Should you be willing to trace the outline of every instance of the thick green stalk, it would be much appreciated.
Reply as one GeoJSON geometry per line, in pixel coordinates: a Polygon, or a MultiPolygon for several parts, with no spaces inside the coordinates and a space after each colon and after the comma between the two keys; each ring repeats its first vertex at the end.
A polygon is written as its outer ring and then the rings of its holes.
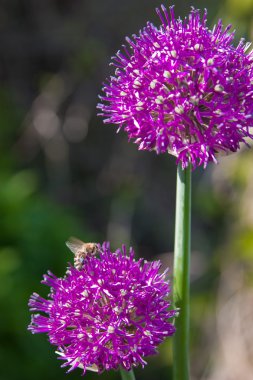
{"type": "Polygon", "coordinates": [[[120,367],[121,376],[122,380],[135,380],[135,376],[133,370],[127,371],[120,367]]]}
{"type": "Polygon", "coordinates": [[[179,315],[175,320],[176,333],[173,339],[173,380],[189,380],[189,316],[190,286],[189,282],[190,260],[190,246],[191,224],[191,166],[189,165],[186,169],[182,169],[181,165],[178,165],[177,174],[176,207],[175,236],[173,286],[173,296],[174,306],[179,309],[179,315]]]}

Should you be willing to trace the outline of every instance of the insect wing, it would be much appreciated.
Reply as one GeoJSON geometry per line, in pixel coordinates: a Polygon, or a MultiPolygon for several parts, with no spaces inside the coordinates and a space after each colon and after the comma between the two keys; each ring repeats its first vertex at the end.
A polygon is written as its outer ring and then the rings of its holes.
{"type": "Polygon", "coordinates": [[[67,240],[66,245],[70,250],[72,252],[75,254],[80,251],[82,252],[84,250],[85,244],[84,242],[74,237],[70,237],[68,241],[67,240]]]}

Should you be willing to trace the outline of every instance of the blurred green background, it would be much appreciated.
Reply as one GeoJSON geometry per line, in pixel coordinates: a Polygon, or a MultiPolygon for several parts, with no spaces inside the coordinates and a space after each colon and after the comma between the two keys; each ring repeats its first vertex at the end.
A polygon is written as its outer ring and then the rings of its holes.
{"type": "MultiPolygon", "coordinates": [[[[64,243],[69,236],[74,235],[86,241],[110,240],[113,249],[124,243],[134,246],[139,255],[149,259],[161,259],[164,265],[172,265],[176,165],[173,157],[138,151],[135,145],[128,144],[126,134],[115,134],[115,127],[105,126],[97,116],[96,105],[103,80],[111,74],[110,57],[120,48],[125,36],[135,33],[149,20],[159,24],[154,8],[161,4],[158,0],[129,0],[122,2],[113,0],[1,0],[0,5],[0,184],[0,380],[25,380],[78,379],[82,372],[78,370],[66,375],[44,335],[32,335],[26,330],[30,319],[27,304],[30,294],[34,291],[46,296],[47,290],[40,283],[43,274],[49,269],[59,276],[63,275],[66,265],[73,258],[64,243]]],[[[221,159],[219,165],[210,164],[206,170],[198,169],[193,173],[193,184],[191,338],[191,371],[193,380],[253,380],[253,177],[253,151],[243,147],[240,153],[221,159]]],[[[184,17],[192,6],[208,9],[210,27],[221,16],[226,23],[233,23],[238,37],[242,36],[249,40],[253,38],[253,0],[236,0],[182,1],[176,0],[176,15],[184,17]]],[[[161,347],[159,356],[148,359],[149,365],[136,371],[137,379],[169,379],[171,368],[171,341],[167,340],[161,347]]],[[[119,373],[103,373],[103,379],[119,379],[119,373]]],[[[98,376],[93,373],[85,375],[89,380],[98,376]]]]}

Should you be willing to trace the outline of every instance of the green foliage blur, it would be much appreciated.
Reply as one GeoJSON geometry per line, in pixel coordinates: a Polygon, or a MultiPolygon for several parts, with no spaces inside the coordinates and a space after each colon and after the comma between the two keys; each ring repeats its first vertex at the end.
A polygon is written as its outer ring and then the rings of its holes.
{"type": "MultiPolygon", "coordinates": [[[[73,259],[64,242],[73,234],[85,241],[111,241],[112,248],[117,248],[123,243],[134,246],[139,255],[149,259],[161,259],[165,266],[172,266],[175,200],[175,159],[167,156],[159,157],[152,153],[138,152],[123,133],[116,135],[114,127],[104,126],[96,114],[97,95],[101,92],[102,81],[111,74],[110,57],[120,48],[125,36],[136,32],[149,20],[158,25],[155,8],[160,5],[160,1],[73,0],[5,0],[0,3],[0,149],[0,323],[0,380],[14,380],[77,379],[82,375],[78,369],[67,376],[46,337],[42,335],[33,336],[26,330],[31,318],[26,304],[33,291],[46,296],[48,291],[39,283],[48,269],[62,277],[68,262],[73,259]]],[[[221,159],[219,166],[209,165],[206,171],[198,170],[194,171],[193,196],[191,336],[192,340],[192,379],[215,380],[253,379],[253,330],[252,326],[253,306],[253,264],[253,173],[252,166],[253,152],[244,148],[240,153],[221,159]]],[[[208,9],[210,27],[220,17],[237,28],[237,38],[253,39],[253,0],[181,1],[176,3],[176,14],[184,17],[192,6],[208,9]]],[[[167,340],[161,347],[159,356],[148,359],[149,364],[144,370],[137,368],[136,373],[137,379],[171,379],[171,341],[167,340]]],[[[101,375],[103,379],[119,379],[119,373],[112,372],[101,375]]],[[[85,375],[88,379],[95,378],[95,373],[85,375]]]]}

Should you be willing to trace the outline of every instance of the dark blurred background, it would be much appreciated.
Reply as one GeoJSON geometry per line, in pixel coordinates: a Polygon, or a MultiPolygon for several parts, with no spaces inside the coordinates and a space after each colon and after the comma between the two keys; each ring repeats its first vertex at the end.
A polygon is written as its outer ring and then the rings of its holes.
{"type": "MultiPolygon", "coordinates": [[[[116,134],[115,126],[104,126],[97,116],[96,106],[102,83],[111,73],[110,58],[124,42],[124,36],[136,33],[149,20],[160,24],[154,8],[160,5],[160,0],[128,0],[123,2],[112,0],[1,0],[0,8],[0,216],[0,380],[33,380],[78,379],[82,373],[78,369],[66,376],[45,335],[32,336],[26,329],[30,319],[27,304],[30,295],[34,290],[46,296],[48,290],[39,284],[43,274],[49,269],[59,276],[63,275],[67,262],[73,258],[64,243],[69,236],[74,235],[84,240],[101,242],[108,239],[114,249],[123,243],[134,246],[138,255],[150,259],[161,259],[164,265],[172,265],[176,166],[174,157],[138,151],[135,145],[129,144],[124,133],[116,134]]],[[[193,177],[191,340],[191,367],[193,380],[249,380],[253,379],[253,192],[253,151],[243,147],[240,153],[221,159],[219,165],[210,164],[206,170],[196,169],[193,177]]],[[[249,41],[253,36],[253,0],[236,0],[182,1],[176,0],[176,14],[184,18],[192,5],[201,9],[207,8],[210,27],[221,16],[226,24],[232,22],[237,31],[237,37],[243,36],[249,41]]],[[[171,341],[167,340],[161,347],[159,356],[148,359],[149,365],[136,371],[137,379],[171,379],[171,341]]],[[[103,373],[101,379],[119,379],[119,373],[103,373]]],[[[88,379],[95,378],[96,374],[86,374],[88,379]]]]}

